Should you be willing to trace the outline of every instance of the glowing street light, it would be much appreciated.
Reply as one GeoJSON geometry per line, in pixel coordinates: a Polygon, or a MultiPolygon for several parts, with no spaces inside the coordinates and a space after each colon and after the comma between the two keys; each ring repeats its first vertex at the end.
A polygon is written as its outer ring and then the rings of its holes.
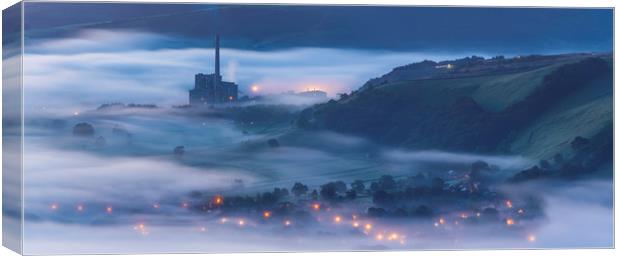
{"type": "Polygon", "coordinates": [[[388,240],[395,240],[399,238],[397,237],[399,237],[397,233],[392,233],[388,236],[388,240]]]}
{"type": "Polygon", "coordinates": [[[342,221],[342,217],[340,216],[335,216],[333,220],[334,220],[335,223],[340,223],[342,221]]]}
{"type": "Polygon", "coordinates": [[[224,198],[222,196],[218,195],[219,196],[215,196],[213,200],[213,202],[217,205],[219,205],[223,204],[224,200],[224,198]]]}
{"type": "Polygon", "coordinates": [[[134,230],[136,230],[142,234],[143,235],[147,235],[149,234],[147,230],[146,231],[146,227],[145,224],[141,223],[139,224],[135,226],[134,225],[134,230]]]}
{"type": "Polygon", "coordinates": [[[263,217],[266,219],[270,218],[271,216],[271,212],[269,211],[264,211],[263,213],[263,217]]]}
{"type": "Polygon", "coordinates": [[[251,90],[253,93],[257,93],[259,90],[259,86],[257,85],[253,85],[251,86],[251,90]]]}
{"type": "Polygon", "coordinates": [[[314,203],[313,205],[312,203],[312,208],[317,211],[320,210],[321,206],[320,208],[320,204],[316,203],[314,203]]]}

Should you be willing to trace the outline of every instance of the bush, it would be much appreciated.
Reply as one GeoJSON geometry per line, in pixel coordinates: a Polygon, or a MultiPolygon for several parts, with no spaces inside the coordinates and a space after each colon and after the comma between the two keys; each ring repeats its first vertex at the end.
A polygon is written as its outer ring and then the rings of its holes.
{"type": "Polygon", "coordinates": [[[320,194],[323,199],[328,200],[334,200],[338,199],[339,193],[345,193],[347,188],[345,183],[341,181],[338,181],[334,182],[330,182],[320,186],[320,194]]]}
{"type": "Polygon", "coordinates": [[[267,142],[267,143],[270,147],[275,148],[279,147],[280,145],[279,141],[276,139],[269,139],[267,142]]]}
{"type": "Polygon", "coordinates": [[[379,189],[386,190],[390,190],[396,188],[396,183],[394,179],[391,175],[384,175],[379,178],[378,183],[379,189]]]}
{"type": "Polygon", "coordinates": [[[299,182],[296,182],[291,189],[291,191],[294,195],[298,197],[302,195],[305,195],[308,191],[308,187],[305,185],[299,182]]]}
{"type": "Polygon", "coordinates": [[[185,154],[185,150],[184,146],[176,146],[173,151],[174,155],[178,157],[183,156],[185,154]]]}
{"type": "Polygon", "coordinates": [[[84,123],[79,123],[74,126],[73,131],[73,135],[78,136],[87,136],[89,137],[94,136],[95,133],[94,128],[91,124],[83,122],[84,123]]]}
{"type": "Polygon", "coordinates": [[[371,217],[382,217],[386,215],[387,214],[386,210],[382,208],[370,207],[367,211],[367,215],[371,217]]]}
{"type": "Polygon", "coordinates": [[[353,190],[358,193],[363,193],[365,189],[365,186],[363,181],[361,180],[355,180],[351,185],[352,190],[353,190]]]}
{"type": "Polygon", "coordinates": [[[394,203],[395,201],[395,197],[391,194],[383,190],[380,190],[373,193],[372,200],[374,201],[372,202],[378,205],[390,205],[394,203]]]}
{"type": "Polygon", "coordinates": [[[578,152],[580,151],[587,150],[589,145],[590,145],[590,141],[587,139],[580,136],[578,136],[574,138],[575,139],[571,142],[571,146],[573,150],[578,152]]]}
{"type": "Polygon", "coordinates": [[[352,200],[356,199],[357,195],[357,192],[356,191],[351,189],[352,190],[348,190],[345,195],[347,199],[352,200]]]}

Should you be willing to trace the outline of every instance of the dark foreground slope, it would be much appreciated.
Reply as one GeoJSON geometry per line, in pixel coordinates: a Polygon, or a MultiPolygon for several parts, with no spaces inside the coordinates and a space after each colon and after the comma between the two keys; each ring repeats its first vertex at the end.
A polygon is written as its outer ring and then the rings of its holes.
{"type": "Polygon", "coordinates": [[[486,60],[476,57],[438,63],[427,61],[397,68],[382,77],[370,80],[359,90],[335,100],[305,109],[296,124],[305,129],[324,129],[360,136],[382,144],[412,149],[430,149],[466,152],[521,154],[535,159],[550,159],[558,153],[570,158],[576,151],[570,146],[577,136],[588,139],[597,137],[597,142],[612,141],[612,104],[613,88],[611,55],[600,55],[572,54],[568,55],[519,57],[512,59],[495,58],[486,60]]]}

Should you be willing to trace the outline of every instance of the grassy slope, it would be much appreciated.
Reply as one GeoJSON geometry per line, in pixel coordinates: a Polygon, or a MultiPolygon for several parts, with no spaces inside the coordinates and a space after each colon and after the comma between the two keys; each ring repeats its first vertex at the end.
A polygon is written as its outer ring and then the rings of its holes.
{"type": "MultiPolygon", "coordinates": [[[[520,130],[506,142],[510,151],[537,159],[548,159],[554,154],[560,152],[570,152],[570,141],[576,136],[590,137],[612,123],[612,76],[594,80],[585,87],[571,94],[537,117],[532,124],[520,130]]],[[[407,97],[411,101],[433,106],[451,105],[457,99],[464,96],[470,96],[487,111],[498,112],[515,103],[524,99],[542,84],[544,77],[555,70],[560,66],[578,61],[573,59],[545,67],[521,73],[476,77],[449,79],[438,79],[394,82],[382,85],[376,88],[401,97],[407,97]]],[[[345,104],[356,100],[356,95],[352,95],[349,99],[338,103],[345,104]]]]}
{"type": "Polygon", "coordinates": [[[576,91],[566,98],[544,113],[531,125],[521,130],[510,144],[510,148],[512,152],[518,152],[537,159],[549,159],[556,153],[560,152],[564,154],[570,153],[570,143],[574,137],[579,136],[590,138],[612,123],[613,119],[613,102],[612,87],[613,83],[611,77],[604,77],[591,82],[583,89],[576,91]]]}
{"type": "Polygon", "coordinates": [[[474,77],[450,79],[436,79],[395,82],[382,85],[379,89],[397,93],[409,97],[414,101],[420,102],[426,105],[449,105],[460,97],[466,96],[470,96],[484,108],[489,111],[498,112],[511,105],[523,99],[539,86],[545,76],[562,65],[568,62],[558,64],[520,73],[500,75],[474,77]]]}

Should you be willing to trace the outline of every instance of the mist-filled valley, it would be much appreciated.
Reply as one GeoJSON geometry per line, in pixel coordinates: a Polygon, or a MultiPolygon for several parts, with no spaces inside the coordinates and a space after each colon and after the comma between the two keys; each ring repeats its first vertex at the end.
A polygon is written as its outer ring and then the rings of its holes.
{"type": "Polygon", "coordinates": [[[11,70],[7,80],[23,87],[4,88],[12,107],[22,110],[3,117],[4,140],[14,144],[4,156],[24,160],[9,167],[23,170],[23,178],[13,172],[4,186],[13,202],[4,213],[12,228],[19,229],[23,201],[23,253],[28,254],[194,253],[233,252],[423,250],[541,248],[613,248],[613,53],[604,24],[613,18],[612,10],[540,10],[533,8],[492,10],[471,8],[412,8],[301,6],[147,5],[101,4],[95,9],[79,4],[26,3],[26,13],[38,14],[26,23],[20,51],[15,40],[2,61],[24,70],[11,70]],[[76,18],[57,14],[57,7],[76,9],[76,18]],[[525,22],[511,22],[514,29],[494,26],[508,18],[525,22]],[[563,22],[567,29],[544,23],[551,17],[563,22]],[[382,20],[362,27],[373,12],[382,20]],[[237,21],[263,21],[239,26],[237,21]],[[427,22],[442,17],[452,22],[427,22]],[[430,24],[413,28],[408,24],[430,24]]]}
{"type": "Polygon", "coordinates": [[[482,152],[444,151],[441,147],[420,149],[398,146],[365,136],[336,132],[331,129],[309,129],[299,124],[309,105],[278,105],[262,104],[204,109],[193,109],[144,105],[109,104],[65,115],[36,115],[25,124],[25,157],[26,247],[29,252],[79,253],[283,251],[338,250],[472,249],[511,248],[605,247],[611,246],[612,220],[612,185],[607,172],[611,166],[603,164],[595,174],[552,174],[564,172],[561,160],[540,161],[533,155],[504,151],[482,152]],[[545,174],[531,176],[532,165],[545,174]]]}

